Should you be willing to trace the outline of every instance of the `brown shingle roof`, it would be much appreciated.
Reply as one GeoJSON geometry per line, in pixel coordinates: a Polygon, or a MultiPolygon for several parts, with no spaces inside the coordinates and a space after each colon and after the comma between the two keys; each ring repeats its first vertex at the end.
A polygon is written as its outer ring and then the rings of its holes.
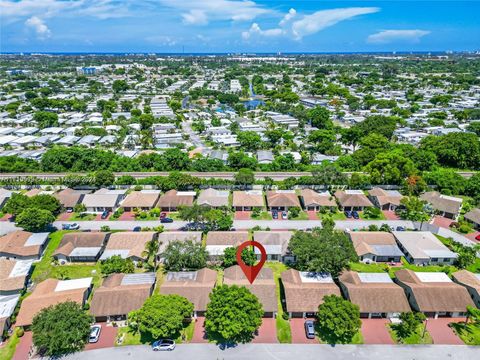
{"type": "Polygon", "coordinates": [[[347,288],[349,300],[353,303],[358,305],[361,313],[374,313],[407,312],[411,310],[407,299],[403,289],[393,282],[362,282],[356,272],[350,271],[344,271],[339,277],[339,281],[347,288]]]}
{"type": "Polygon", "coordinates": [[[479,208],[475,208],[473,209],[464,215],[464,218],[476,224],[479,224],[480,226],[480,210],[479,208]]]}
{"type": "Polygon", "coordinates": [[[462,205],[461,199],[443,195],[435,191],[430,191],[432,192],[427,192],[419,196],[421,199],[431,204],[434,209],[454,214],[458,214],[462,205]]]}
{"type": "Polygon", "coordinates": [[[271,191],[267,191],[267,202],[269,207],[300,207],[299,199],[295,192],[287,192],[271,191]]]}
{"type": "Polygon", "coordinates": [[[208,189],[201,191],[199,195],[197,200],[197,204],[201,205],[214,206],[212,207],[228,206],[229,199],[228,196],[228,191],[220,191],[212,188],[208,188],[208,189]]]}
{"type": "Polygon", "coordinates": [[[4,291],[7,292],[11,291],[22,290],[25,285],[26,281],[26,275],[14,276],[10,276],[13,269],[18,262],[18,260],[10,259],[6,259],[0,258],[0,293],[4,291]]]}
{"type": "Polygon", "coordinates": [[[232,200],[233,207],[263,207],[264,205],[264,199],[262,194],[253,193],[253,192],[238,191],[234,191],[233,194],[233,202],[232,200]]]}
{"type": "Polygon", "coordinates": [[[177,273],[168,273],[163,283],[160,288],[160,293],[165,295],[172,294],[177,294],[186,298],[194,304],[195,311],[206,311],[206,307],[210,300],[209,295],[215,286],[217,275],[216,271],[206,268],[204,268],[195,272],[177,273]],[[187,277],[183,277],[182,274],[190,275],[187,277]]]}
{"type": "Polygon", "coordinates": [[[289,269],[281,274],[282,281],[285,291],[287,312],[318,312],[318,307],[323,301],[324,296],[331,295],[335,295],[340,296],[340,290],[336,284],[332,282],[302,282],[299,271],[293,269],[289,269]]]}
{"type": "Polygon", "coordinates": [[[461,270],[452,274],[452,276],[456,281],[458,283],[476,290],[479,295],[480,293],[480,278],[475,274],[469,271],[465,270],[461,270]]]}
{"type": "Polygon", "coordinates": [[[64,235],[59,246],[53,255],[57,255],[61,254],[67,256],[76,248],[102,247],[105,240],[110,233],[98,232],[75,232],[73,233],[68,233],[64,235]]]}
{"type": "Polygon", "coordinates": [[[417,303],[420,311],[425,312],[465,312],[468,305],[474,305],[465,287],[453,282],[422,282],[412,270],[406,269],[402,269],[395,273],[396,279],[411,289],[417,303]]]}
{"type": "Polygon", "coordinates": [[[159,234],[158,238],[160,245],[158,253],[162,253],[166,248],[170,242],[175,241],[180,241],[184,242],[189,240],[195,243],[202,242],[202,232],[198,231],[166,231],[159,234]]]}
{"type": "Polygon", "coordinates": [[[293,235],[293,231],[255,231],[254,234],[254,241],[258,242],[265,246],[269,246],[276,245],[281,246],[281,254],[284,255],[287,253],[288,246],[290,240],[293,235]]]}
{"type": "Polygon", "coordinates": [[[400,202],[403,197],[404,196],[399,196],[393,195],[383,189],[377,187],[372,189],[368,191],[369,195],[373,197],[376,197],[378,202],[380,206],[387,204],[400,205],[400,202]]]}
{"type": "Polygon", "coordinates": [[[154,208],[159,198],[159,193],[154,192],[150,192],[134,191],[126,196],[126,197],[120,206],[124,208],[127,207],[136,208],[134,207],[141,208],[154,208]]]}
{"type": "Polygon", "coordinates": [[[158,201],[157,206],[160,207],[176,207],[174,208],[181,206],[191,206],[193,205],[194,197],[193,195],[185,195],[179,196],[177,191],[175,190],[171,190],[163,194],[158,201]]]}
{"type": "Polygon", "coordinates": [[[228,245],[233,247],[239,245],[244,242],[249,240],[249,235],[247,231],[210,231],[207,235],[206,241],[206,245],[228,245]]]}
{"type": "Polygon", "coordinates": [[[335,196],[338,200],[341,206],[344,207],[351,207],[355,206],[362,207],[373,207],[373,205],[367,197],[363,194],[359,194],[353,193],[354,194],[349,194],[344,191],[339,190],[335,192],[335,196]]]}
{"type": "Polygon", "coordinates": [[[59,200],[63,207],[68,208],[72,208],[79,203],[80,203],[83,198],[84,194],[82,193],[69,188],[56,192],[53,196],[59,200]]]}
{"type": "Polygon", "coordinates": [[[358,256],[361,256],[369,253],[372,254],[376,254],[375,250],[371,245],[388,245],[397,247],[397,245],[394,237],[391,233],[387,232],[375,231],[370,232],[368,231],[360,231],[358,232],[350,232],[349,235],[352,242],[355,250],[358,256]]]}
{"type": "Polygon", "coordinates": [[[156,234],[155,232],[118,232],[110,235],[110,237],[105,248],[105,251],[110,250],[124,250],[128,249],[129,251],[128,257],[137,257],[142,259],[144,258],[143,253],[145,249],[146,243],[152,240],[156,234]]]}
{"type": "Polygon", "coordinates": [[[252,292],[258,298],[262,305],[264,312],[276,312],[278,309],[277,299],[275,289],[275,281],[273,275],[272,269],[268,268],[262,268],[252,285],[246,278],[239,265],[235,265],[224,270],[224,284],[229,285],[235,285],[244,286],[252,292]]]}
{"type": "Polygon", "coordinates": [[[3,253],[26,257],[39,255],[41,247],[41,245],[35,245],[25,246],[27,240],[34,234],[32,233],[20,230],[17,230],[0,237],[0,253],[3,253]]]}
{"type": "Polygon", "coordinates": [[[303,199],[304,204],[306,207],[311,206],[315,206],[334,207],[337,205],[333,197],[329,195],[323,195],[311,189],[305,189],[301,190],[301,195],[303,199]]]}

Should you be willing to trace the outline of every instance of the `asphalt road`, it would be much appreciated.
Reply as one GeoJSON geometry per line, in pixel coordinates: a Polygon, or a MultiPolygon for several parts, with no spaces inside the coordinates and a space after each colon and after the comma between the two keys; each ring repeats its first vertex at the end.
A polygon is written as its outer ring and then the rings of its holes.
{"type": "Polygon", "coordinates": [[[140,359],[144,360],[153,359],[189,359],[202,360],[223,359],[246,360],[259,359],[266,360],[270,359],[275,360],[307,359],[324,360],[352,359],[359,360],[383,360],[387,359],[402,360],[471,360],[479,357],[480,351],[479,347],[433,345],[429,346],[416,345],[412,346],[390,345],[324,345],[272,344],[247,344],[223,350],[213,344],[190,344],[186,345],[178,345],[173,352],[154,352],[147,346],[131,346],[102,349],[78,353],[64,358],[69,360],[140,359]]]}

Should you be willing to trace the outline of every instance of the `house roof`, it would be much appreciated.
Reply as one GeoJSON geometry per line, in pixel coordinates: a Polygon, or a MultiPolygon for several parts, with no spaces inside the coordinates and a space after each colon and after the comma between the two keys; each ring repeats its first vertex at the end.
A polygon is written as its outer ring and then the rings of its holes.
{"type": "Polygon", "coordinates": [[[387,232],[375,231],[370,232],[368,231],[359,231],[357,232],[350,232],[349,235],[358,256],[362,256],[367,254],[371,254],[379,256],[403,256],[403,254],[398,247],[394,237],[391,233],[387,232]]]}
{"type": "Polygon", "coordinates": [[[55,193],[53,196],[58,199],[61,204],[66,208],[72,208],[79,203],[80,203],[83,198],[85,194],[81,192],[73,190],[73,189],[68,188],[55,193]]]}
{"type": "Polygon", "coordinates": [[[40,250],[48,238],[49,233],[32,233],[20,230],[17,230],[0,237],[0,253],[10,254],[24,257],[31,256],[40,256],[40,250]]]}
{"type": "Polygon", "coordinates": [[[445,281],[446,274],[440,273],[437,281],[434,277],[437,273],[429,273],[427,279],[432,278],[432,281],[422,281],[422,275],[427,273],[416,273],[408,269],[403,269],[395,272],[396,280],[410,288],[414,296],[420,311],[425,312],[465,312],[468,305],[474,306],[473,302],[468,293],[466,288],[451,281],[445,281]]]}
{"type": "Polygon", "coordinates": [[[415,259],[445,258],[456,258],[457,254],[451,251],[436,238],[431,232],[425,231],[394,231],[393,234],[397,240],[408,253],[415,259]]]}
{"type": "Polygon", "coordinates": [[[323,274],[300,272],[294,269],[290,269],[282,272],[281,277],[285,292],[287,312],[317,312],[319,304],[323,303],[324,296],[331,295],[335,295],[340,296],[340,290],[329,274],[323,274]]]}
{"type": "MultiPolygon", "coordinates": [[[[258,242],[263,245],[266,250],[267,254],[277,254],[286,255],[287,253],[288,245],[290,240],[293,235],[293,231],[255,231],[253,236],[254,241],[258,242]]],[[[254,251],[259,253],[257,247],[254,251]]]]}
{"type": "Polygon", "coordinates": [[[264,200],[263,195],[261,191],[233,191],[233,199],[232,203],[234,207],[264,207],[264,200]]]}
{"type": "Polygon", "coordinates": [[[283,191],[280,190],[276,191],[268,191],[266,197],[267,195],[267,202],[269,207],[277,207],[277,206],[281,207],[285,206],[286,207],[301,207],[300,202],[298,197],[295,191],[289,191],[287,190],[283,191]]]}
{"type": "Polygon", "coordinates": [[[123,315],[135,310],[139,309],[150,295],[156,278],[155,273],[142,273],[140,274],[113,274],[107,277],[99,288],[95,292],[92,299],[90,309],[91,314],[97,317],[101,316],[118,315],[123,315]]]}
{"type": "Polygon", "coordinates": [[[88,256],[96,256],[100,251],[106,239],[109,235],[109,233],[99,232],[75,232],[73,233],[68,233],[64,235],[59,245],[53,255],[60,255],[70,256],[74,251],[82,248],[86,249],[90,249],[88,256]]]}
{"type": "Polygon", "coordinates": [[[369,195],[373,197],[376,197],[378,202],[380,206],[387,204],[400,205],[400,202],[403,197],[398,191],[388,191],[377,187],[368,191],[369,195]]]}
{"type": "Polygon", "coordinates": [[[0,258],[0,292],[21,291],[25,285],[27,277],[30,271],[33,261],[34,260],[24,260],[8,259],[0,258]]]}
{"type": "Polygon", "coordinates": [[[452,274],[452,276],[456,282],[460,284],[476,290],[477,293],[480,294],[480,274],[478,273],[476,274],[471,272],[467,270],[461,270],[452,274]]]}
{"type": "Polygon", "coordinates": [[[182,241],[182,242],[191,240],[192,242],[197,243],[202,241],[202,232],[198,231],[164,231],[158,235],[158,239],[160,244],[158,254],[163,253],[170,242],[175,241],[182,241]]]}
{"type": "Polygon", "coordinates": [[[138,257],[136,258],[144,259],[143,253],[145,249],[146,243],[152,240],[156,234],[155,232],[118,232],[110,235],[106,246],[100,260],[103,260],[115,255],[119,255],[123,258],[138,257]]]}
{"type": "Polygon", "coordinates": [[[87,207],[115,207],[118,203],[120,195],[116,194],[104,193],[97,193],[91,194],[86,194],[81,202],[87,207]]]}
{"type": "Polygon", "coordinates": [[[154,208],[159,198],[160,192],[152,192],[134,191],[126,196],[126,197],[121,204],[121,207],[144,208],[142,207],[150,208],[154,208]]]}
{"type": "Polygon", "coordinates": [[[369,273],[367,274],[350,271],[345,271],[338,277],[341,284],[347,288],[349,300],[353,303],[358,305],[361,313],[369,313],[380,312],[384,313],[395,312],[406,312],[410,311],[410,307],[403,289],[392,281],[387,273],[369,273]]]}
{"type": "Polygon", "coordinates": [[[31,324],[35,315],[43,309],[56,304],[68,301],[74,301],[82,305],[85,297],[85,293],[90,287],[92,282],[92,278],[82,278],[84,279],[67,280],[48,279],[37,284],[33,290],[31,295],[24,299],[16,320],[16,326],[27,326],[31,324]]]}
{"type": "Polygon", "coordinates": [[[476,224],[480,224],[480,210],[479,208],[475,208],[465,214],[464,217],[466,219],[476,224]]]}
{"type": "Polygon", "coordinates": [[[324,193],[319,193],[311,189],[302,189],[301,194],[305,206],[316,206],[335,207],[336,203],[334,199],[328,192],[324,193]]]}
{"type": "Polygon", "coordinates": [[[209,296],[215,285],[217,277],[217,272],[208,268],[204,268],[198,271],[176,272],[168,272],[163,283],[160,288],[160,293],[165,295],[170,294],[177,294],[186,298],[194,304],[195,311],[205,311],[208,303],[210,302],[209,296]]]}
{"type": "Polygon", "coordinates": [[[206,242],[206,246],[213,245],[226,245],[232,247],[237,246],[244,242],[249,240],[249,235],[247,231],[211,231],[207,233],[206,242]]]}
{"type": "Polygon", "coordinates": [[[236,265],[225,269],[224,274],[224,284],[229,285],[233,285],[244,286],[252,292],[258,298],[262,305],[264,312],[275,312],[278,310],[278,306],[275,288],[275,282],[272,269],[265,267],[261,269],[252,285],[246,277],[240,266],[236,265]]]}
{"type": "Polygon", "coordinates": [[[194,199],[194,195],[190,193],[177,192],[177,190],[171,190],[163,194],[158,201],[157,206],[160,207],[171,207],[188,206],[192,206],[194,199]]]}
{"type": "Polygon", "coordinates": [[[373,205],[369,199],[360,191],[356,192],[348,190],[346,191],[339,190],[335,192],[335,196],[339,202],[342,207],[350,207],[354,206],[361,207],[373,207],[373,205]]]}
{"type": "Polygon", "coordinates": [[[198,197],[197,202],[198,205],[206,205],[214,207],[228,206],[229,200],[229,191],[222,191],[211,188],[201,191],[198,197]]]}
{"type": "Polygon", "coordinates": [[[462,205],[462,199],[450,196],[447,196],[435,191],[430,191],[432,192],[427,192],[419,196],[421,199],[431,204],[434,209],[445,212],[454,214],[458,214],[462,205]]]}

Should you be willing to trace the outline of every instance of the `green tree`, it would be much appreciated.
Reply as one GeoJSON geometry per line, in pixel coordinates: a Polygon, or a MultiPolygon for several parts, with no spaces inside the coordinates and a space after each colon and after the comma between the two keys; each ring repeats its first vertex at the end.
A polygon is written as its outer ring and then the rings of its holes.
{"type": "Polygon", "coordinates": [[[352,338],[357,334],[360,329],[361,324],[359,306],[345,300],[341,297],[334,295],[328,295],[323,298],[323,303],[319,305],[317,317],[320,331],[320,337],[325,341],[329,343],[347,343],[351,342],[352,338]]]}
{"type": "Polygon", "coordinates": [[[95,172],[94,177],[95,186],[100,187],[113,185],[115,181],[115,176],[112,171],[108,170],[99,170],[95,172]]]}
{"type": "Polygon", "coordinates": [[[239,185],[241,185],[245,187],[254,183],[255,181],[255,177],[254,173],[251,169],[243,168],[242,168],[235,174],[234,179],[235,183],[239,185]]]}
{"type": "Polygon", "coordinates": [[[134,262],[130,259],[124,259],[119,255],[114,255],[105,260],[102,261],[100,266],[102,274],[107,275],[114,273],[133,273],[135,269],[134,262]]]}
{"type": "Polygon", "coordinates": [[[3,209],[4,212],[12,215],[15,216],[22,212],[22,211],[30,206],[30,199],[25,195],[18,193],[12,193],[12,195],[7,201],[3,209]]]}
{"type": "Polygon", "coordinates": [[[144,252],[142,254],[147,260],[147,264],[150,264],[150,260],[152,261],[153,265],[153,271],[157,271],[157,255],[160,247],[160,243],[157,237],[155,237],[146,243],[144,252]]]}
{"type": "MultiPolygon", "coordinates": [[[[237,264],[236,254],[237,252],[237,247],[227,247],[224,251],[222,258],[222,267],[226,268],[237,264]]],[[[257,260],[255,253],[252,249],[245,248],[242,252],[242,261],[247,265],[251,266],[255,264],[257,260]]]]}
{"type": "Polygon", "coordinates": [[[164,260],[164,268],[169,271],[174,271],[197,270],[205,267],[208,255],[201,243],[196,243],[191,240],[185,241],[173,241],[168,244],[165,250],[161,255],[164,260]]]}
{"type": "Polygon", "coordinates": [[[262,143],[260,134],[256,132],[252,131],[242,131],[237,134],[237,139],[240,144],[241,147],[247,151],[255,151],[261,148],[262,143]]]}
{"type": "Polygon", "coordinates": [[[175,148],[166,150],[163,154],[163,158],[169,170],[187,170],[190,165],[190,160],[187,154],[179,149],[175,148]]]}
{"type": "Polygon", "coordinates": [[[41,209],[47,210],[53,214],[53,215],[57,215],[60,213],[61,209],[61,205],[58,199],[51,195],[45,194],[40,194],[34,196],[30,198],[30,203],[28,207],[36,208],[41,209]]]}
{"type": "Polygon", "coordinates": [[[55,221],[55,217],[50,211],[42,209],[34,208],[27,208],[22,211],[16,218],[15,225],[22,228],[26,231],[33,232],[37,232],[46,231],[51,224],[55,221]]]}
{"type": "Polygon", "coordinates": [[[112,85],[112,90],[116,93],[125,92],[129,87],[126,81],[124,80],[114,80],[114,81],[112,85]]]}
{"type": "Polygon", "coordinates": [[[310,120],[312,126],[317,128],[320,129],[330,129],[333,127],[333,123],[330,117],[331,116],[330,112],[327,108],[319,106],[316,106],[316,107],[307,111],[307,116],[310,120]]]}
{"type": "Polygon", "coordinates": [[[71,301],[67,301],[41,310],[33,319],[32,324],[33,342],[40,352],[52,357],[57,357],[83,350],[88,340],[90,332],[90,327],[93,321],[93,317],[86,313],[78,303],[71,301]]]}
{"type": "Polygon", "coordinates": [[[413,175],[416,171],[413,161],[407,158],[399,151],[386,152],[388,153],[380,153],[365,167],[365,171],[369,173],[372,182],[378,184],[400,184],[409,176],[413,175]]]}
{"type": "Polygon", "coordinates": [[[232,286],[223,285],[213,289],[210,295],[210,301],[207,307],[205,323],[206,330],[210,337],[217,339],[220,338],[221,343],[225,342],[244,343],[249,342],[253,337],[254,333],[261,325],[264,312],[262,306],[257,297],[250,292],[246,287],[232,286]]]}
{"type": "Polygon", "coordinates": [[[427,210],[427,206],[426,202],[414,196],[410,196],[402,198],[400,202],[403,206],[403,208],[399,208],[397,212],[402,219],[407,220],[414,221],[418,221],[422,223],[430,219],[430,215],[427,210]]]}
{"type": "Polygon", "coordinates": [[[37,124],[40,129],[41,129],[49,127],[54,127],[59,125],[58,120],[58,116],[56,113],[45,111],[38,111],[33,114],[33,119],[37,124]]]}
{"type": "Polygon", "coordinates": [[[400,314],[399,318],[401,322],[392,326],[399,338],[404,339],[416,332],[418,328],[426,318],[424,314],[419,312],[405,312],[400,314]]]}
{"type": "Polygon", "coordinates": [[[143,333],[150,334],[152,338],[156,339],[163,338],[176,338],[183,327],[185,320],[190,318],[193,312],[194,308],[193,304],[183,297],[178,295],[165,295],[155,294],[148,298],[140,309],[130,312],[128,317],[131,324],[137,327],[143,333]]]}
{"type": "Polygon", "coordinates": [[[465,178],[458,174],[455,170],[442,168],[438,168],[433,171],[425,173],[424,177],[427,184],[436,186],[438,191],[447,194],[462,194],[464,190],[466,183],[465,178]]]}

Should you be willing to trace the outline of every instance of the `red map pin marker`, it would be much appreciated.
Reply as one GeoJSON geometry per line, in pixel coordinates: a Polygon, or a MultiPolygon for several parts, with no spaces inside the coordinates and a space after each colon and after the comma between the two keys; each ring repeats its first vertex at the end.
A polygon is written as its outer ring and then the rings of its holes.
{"type": "Polygon", "coordinates": [[[248,241],[241,244],[237,249],[236,256],[237,262],[240,267],[251,284],[252,284],[263,266],[267,258],[266,250],[260,243],[253,241],[248,241]],[[254,266],[250,266],[245,264],[242,259],[242,254],[243,250],[250,246],[258,248],[261,254],[260,262],[254,266]]]}

